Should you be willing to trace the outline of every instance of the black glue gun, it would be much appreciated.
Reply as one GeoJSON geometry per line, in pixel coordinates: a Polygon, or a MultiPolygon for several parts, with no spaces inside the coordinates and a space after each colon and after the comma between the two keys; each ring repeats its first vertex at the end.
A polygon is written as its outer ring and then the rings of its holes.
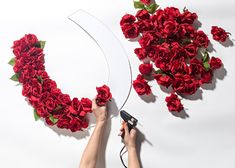
{"type": "Polygon", "coordinates": [[[127,124],[129,131],[137,125],[138,120],[125,111],[123,110],[121,110],[120,113],[121,117],[127,124]]]}

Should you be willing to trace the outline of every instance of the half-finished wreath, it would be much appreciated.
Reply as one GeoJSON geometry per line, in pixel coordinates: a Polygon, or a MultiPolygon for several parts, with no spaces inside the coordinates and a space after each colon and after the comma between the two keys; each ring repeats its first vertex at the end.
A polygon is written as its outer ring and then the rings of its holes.
{"type": "MultiPolygon", "coordinates": [[[[13,66],[13,69],[15,73],[11,78],[14,81],[19,81],[23,87],[22,91],[22,95],[26,97],[28,102],[33,106],[34,110],[34,115],[36,121],[43,117],[48,125],[55,125],[59,128],[69,129],[73,132],[81,130],[88,127],[87,113],[91,112],[92,102],[89,98],[82,98],[80,101],[77,97],[71,99],[69,95],[62,93],[60,89],[57,86],[56,82],[51,79],[50,78],[45,69],[44,62],[45,64],[43,49],[45,45],[45,41],[39,41],[35,35],[31,34],[27,34],[22,38],[14,42],[13,48],[13,52],[15,57],[10,60],[9,64],[13,66]]],[[[96,97],[96,103],[100,106],[105,105],[107,101],[111,99],[112,95],[108,86],[104,85],[101,87],[95,87],[98,93],[96,97]]]]}

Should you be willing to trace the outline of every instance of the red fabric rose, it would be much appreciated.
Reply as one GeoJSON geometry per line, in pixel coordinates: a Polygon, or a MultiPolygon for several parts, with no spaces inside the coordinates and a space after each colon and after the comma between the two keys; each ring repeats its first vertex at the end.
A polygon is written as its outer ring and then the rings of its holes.
{"type": "Polygon", "coordinates": [[[150,63],[146,64],[142,64],[139,66],[139,70],[142,75],[147,75],[151,74],[152,70],[153,72],[153,68],[152,64],[148,64],[150,63]]]}
{"type": "Polygon", "coordinates": [[[176,19],[180,16],[180,12],[178,8],[172,7],[166,7],[164,10],[164,15],[166,20],[178,20],[176,19]]]}
{"type": "Polygon", "coordinates": [[[166,103],[167,101],[167,106],[169,111],[174,112],[174,111],[177,112],[181,112],[184,108],[180,100],[176,94],[172,93],[171,94],[171,95],[165,98],[166,103]]]}
{"type": "Polygon", "coordinates": [[[196,56],[197,55],[197,51],[198,49],[196,45],[191,43],[192,44],[189,44],[185,46],[184,45],[184,50],[187,57],[192,58],[196,56]]]}
{"type": "Polygon", "coordinates": [[[122,28],[123,33],[126,39],[127,38],[135,38],[139,36],[139,30],[137,24],[133,24],[129,25],[123,25],[122,28]]]}
{"type": "Polygon", "coordinates": [[[210,69],[209,71],[203,70],[201,74],[201,78],[200,82],[201,84],[210,83],[212,79],[213,75],[212,71],[210,69]]]}
{"type": "Polygon", "coordinates": [[[98,106],[104,106],[107,102],[108,101],[112,99],[112,95],[110,91],[110,88],[106,85],[104,85],[100,87],[96,87],[96,89],[98,93],[96,97],[96,102],[98,106]]]}
{"type": "Polygon", "coordinates": [[[213,35],[213,39],[217,41],[224,42],[225,42],[227,38],[228,38],[230,33],[226,32],[223,28],[216,26],[212,26],[211,33],[213,35]]]}
{"type": "Polygon", "coordinates": [[[136,15],[136,18],[139,20],[146,20],[150,18],[150,15],[148,11],[146,10],[139,10],[136,15]]]}
{"type": "Polygon", "coordinates": [[[143,48],[136,48],[134,51],[134,52],[140,60],[142,60],[147,57],[147,53],[145,49],[143,48]]]}
{"type": "Polygon", "coordinates": [[[139,43],[142,48],[146,48],[146,47],[150,46],[150,45],[155,39],[153,35],[154,34],[148,33],[144,33],[142,37],[140,38],[138,42],[139,42],[139,43]]]}
{"type": "Polygon", "coordinates": [[[218,58],[212,57],[209,62],[210,66],[210,68],[214,70],[215,69],[219,69],[222,65],[222,61],[218,58]]]}
{"type": "Polygon", "coordinates": [[[175,92],[181,93],[184,94],[190,95],[194,94],[197,90],[199,86],[200,86],[198,81],[190,76],[186,74],[187,75],[179,74],[175,74],[172,86],[175,92]]]}
{"type": "Polygon", "coordinates": [[[163,25],[164,26],[163,33],[164,37],[166,37],[174,35],[178,32],[178,23],[177,22],[173,20],[168,20],[170,21],[165,21],[163,25]]]}
{"type": "Polygon", "coordinates": [[[136,19],[135,16],[128,14],[127,14],[123,16],[120,22],[121,27],[122,26],[124,25],[133,24],[134,23],[136,19]]]}
{"type": "Polygon", "coordinates": [[[196,34],[196,36],[195,43],[199,45],[201,47],[207,48],[209,43],[209,40],[206,34],[202,31],[198,31],[196,34]]]}
{"type": "Polygon", "coordinates": [[[163,74],[155,74],[154,77],[159,85],[160,85],[164,86],[168,88],[172,83],[172,78],[170,76],[163,74]]]}
{"type": "Polygon", "coordinates": [[[203,69],[202,61],[197,60],[199,59],[194,58],[190,60],[190,64],[189,71],[190,75],[195,76],[201,74],[201,73],[203,69]]]}
{"type": "Polygon", "coordinates": [[[181,14],[180,19],[181,23],[184,23],[193,24],[193,23],[198,17],[196,13],[192,13],[187,10],[185,11],[183,11],[185,12],[181,14]]]}
{"type": "Polygon", "coordinates": [[[142,75],[138,75],[136,80],[133,81],[133,86],[135,90],[138,94],[139,95],[145,95],[143,94],[149,95],[151,93],[151,89],[147,82],[145,81],[142,75]]]}

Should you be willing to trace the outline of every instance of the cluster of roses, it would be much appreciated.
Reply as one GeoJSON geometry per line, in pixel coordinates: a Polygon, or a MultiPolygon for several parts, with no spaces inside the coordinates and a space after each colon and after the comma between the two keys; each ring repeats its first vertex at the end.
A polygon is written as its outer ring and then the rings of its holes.
{"type": "MultiPolygon", "coordinates": [[[[181,13],[178,8],[172,7],[168,7],[164,9],[158,9],[155,13],[151,14],[145,9],[138,10],[135,16],[129,14],[125,14],[120,21],[121,28],[125,37],[125,38],[138,40],[140,47],[135,49],[134,52],[142,63],[139,67],[140,74],[137,77],[133,82],[133,87],[139,95],[149,95],[151,92],[151,88],[148,84],[147,80],[155,79],[158,84],[167,88],[172,87],[173,91],[170,96],[165,98],[169,111],[175,111],[179,112],[184,109],[178,96],[179,95],[193,95],[201,85],[206,83],[210,83],[212,79],[214,70],[220,68],[222,65],[220,58],[210,57],[207,49],[210,42],[207,35],[201,30],[197,30],[193,24],[197,17],[197,13],[192,13],[186,9],[181,13]],[[157,69],[156,70],[153,66],[154,64],[157,69]]],[[[211,32],[215,40],[223,42],[227,39],[229,33],[226,32],[221,28],[213,26],[211,32]]],[[[146,1],[145,3],[151,3],[146,1]]]]}
{"type": "MultiPolygon", "coordinates": [[[[92,111],[92,101],[87,98],[83,98],[80,100],[77,98],[73,98],[72,101],[68,94],[63,94],[57,86],[56,82],[51,79],[50,78],[45,70],[44,61],[44,57],[43,50],[45,43],[44,41],[39,41],[36,36],[32,34],[28,34],[19,40],[15,41],[13,47],[12,46],[15,57],[8,63],[12,65],[15,73],[11,78],[11,79],[15,81],[19,81],[23,86],[22,95],[26,97],[29,103],[33,106],[34,110],[34,114],[35,120],[43,117],[48,125],[56,125],[60,128],[69,129],[73,132],[81,130],[88,127],[88,122],[86,116],[86,114],[92,111]]],[[[98,93],[96,100],[97,104],[101,106],[105,104],[112,96],[108,87],[109,86],[104,85],[104,86],[96,88],[98,93]]]]}

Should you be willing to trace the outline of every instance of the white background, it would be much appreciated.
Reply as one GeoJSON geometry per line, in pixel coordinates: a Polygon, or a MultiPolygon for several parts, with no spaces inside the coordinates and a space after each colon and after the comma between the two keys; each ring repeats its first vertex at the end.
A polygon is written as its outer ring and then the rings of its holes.
{"type": "MultiPolygon", "coordinates": [[[[12,42],[27,33],[34,33],[42,40],[48,41],[45,49],[47,70],[51,77],[56,80],[61,89],[72,96],[81,96],[91,97],[95,95],[95,86],[107,82],[107,68],[103,55],[95,43],[83,32],[70,21],[66,17],[79,9],[84,9],[103,21],[114,33],[122,43],[130,59],[134,77],[137,75],[139,62],[133,53],[134,48],[139,44],[125,40],[119,26],[120,18],[126,13],[136,13],[131,0],[114,1],[106,0],[87,1],[73,0],[42,0],[38,1],[22,0],[11,0],[5,1],[1,0],[0,7],[0,109],[0,168],[24,168],[73,168],[78,167],[81,155],[93,129],[85,132],[72,134],[45,126],[42,121],[34,122],[32,108],[28,106],[21,94],[21,86],[16,86],[9,78],[13,73],[12,68],[6,63],[13,55],[11,50],[12,42]]],[[[139,139],[140,156],[143,167],[148,168],[189,168],[235,168],[235,118],[234,95],[235,70],[234,65],[235,59],[234,55],[235,47],[223,47],[218,42],[212,41],[215,51],[212,55],[220,57],[223,61],[225,68],[215,71],[217,79],[210,85],[204,86],[202,93],[198,92],[196,96],[183,100],[187,115],[173,115],[168,112],[164,100],[167,94],[162,91],[154,82],[150,83],[156,100],[150,100],[144,101],[132,90],[130,97],[124,108],[138,119],[140,123],[138,127],[142,133],[139,139]],[[189,116],[185,118],[181,116],[189,116]]],[[[196,1],[190,0],[165,0],[157,2],[163,7],[175,6],[181,9],[185,6],[190,10],[198,13],[203,29],[211,38],[210,31],[211,25],[218,25],[235,35],[235,2],[231,0],[196,1]]],[[[108,122],[104,144],[107,140],[107,147],[101,150],[99,168],[107,167],[118,168],[122,167],[118,154],[122,146],[120,139],[117,135],[120,125],[120,118],[116,117],[108,122]],[[102,155],[106,155],[106,160],[102,159],[102,155]]]]}

